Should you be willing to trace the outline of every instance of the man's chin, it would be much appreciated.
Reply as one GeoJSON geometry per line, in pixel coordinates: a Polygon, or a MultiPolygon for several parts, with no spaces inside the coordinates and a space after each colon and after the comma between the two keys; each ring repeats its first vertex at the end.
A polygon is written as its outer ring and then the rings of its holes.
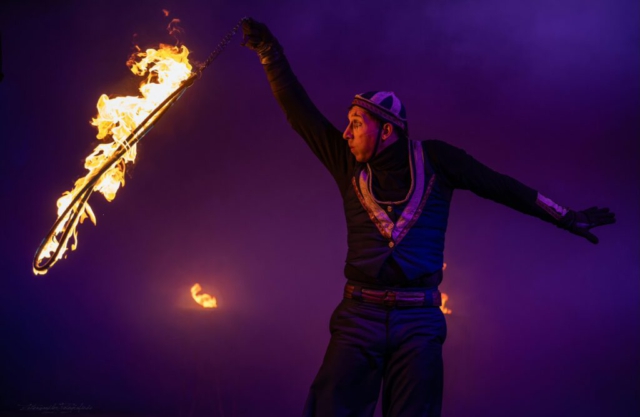
{"type": "Polygon", "coordinates": [[[357,162],[362,163],[368,162],[367,161],[371,158],[364,155],[361,153],[356,153],[353,148],[350,148],[350,151],[354,156],[357,162]]]}
{"type": "Polygon", "coordinates": [[[367,158],[363,155],[359,153],[354,153],[352,149],[351,151],[355,158],[357,162],[362,163],[366,162],[368,158],[367,158]]]}

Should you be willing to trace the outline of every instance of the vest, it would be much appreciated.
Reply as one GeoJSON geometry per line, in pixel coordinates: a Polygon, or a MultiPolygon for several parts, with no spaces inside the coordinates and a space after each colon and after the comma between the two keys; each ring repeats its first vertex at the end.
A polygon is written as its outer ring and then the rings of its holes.
{"type": "Polygon", "coordinates": [[[355,168],[350,189],[344,194],[344,205],[347,223],[348,243],[347,264],[374,280],[379,279],[379,275],[384,264],[390,256],[402,270],[409,282],[441,271],[443,264],[444,241],[452,192],[449,188],[441,186],[426,156],[422,142],[409,140],[409,161],[411,172],[411,187],[405,200],[397,202],[386,202],[378,201],[373,194],[371,185],[372,177],[368,164],[358,164],[355,168]]]}

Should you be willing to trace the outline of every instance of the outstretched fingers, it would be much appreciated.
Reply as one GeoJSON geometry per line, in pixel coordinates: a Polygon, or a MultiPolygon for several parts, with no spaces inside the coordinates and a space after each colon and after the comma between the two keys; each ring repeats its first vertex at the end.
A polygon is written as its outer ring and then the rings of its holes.
{"type": "Polygon", "coordinates": [[[616,222],[615,213],[611,212],[609,208],[601,208],[593,207],[585,211],[590,219],[590,223],[592,223],[593,227],[605,225],[612,224],[616,222]]]}

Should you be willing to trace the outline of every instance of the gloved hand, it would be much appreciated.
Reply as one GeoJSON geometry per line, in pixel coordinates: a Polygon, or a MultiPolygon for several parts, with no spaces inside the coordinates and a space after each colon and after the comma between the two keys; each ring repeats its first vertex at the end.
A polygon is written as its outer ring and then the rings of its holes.
{"type": "Polygon", "coordinates": [[[265,24],[258,22],[251,18],[247,18],[242,22],[243,36],[242,45],[256,52],[260,58],[262,64],[267,64],[277,61],[282,55],[283,49],[277,40],[270,31],[265,24]]]}
{"type": "Polygon", "coordinates": [[[604,225],[615,223],[615,214],[607,208],[602,208],[592,207],[588,209],[580,211],[568,210],[570,211],[559,220],[558,226],[586,239],[595,244],[599,241],[597,237],[589,232],[592,228],[604,225]]]}

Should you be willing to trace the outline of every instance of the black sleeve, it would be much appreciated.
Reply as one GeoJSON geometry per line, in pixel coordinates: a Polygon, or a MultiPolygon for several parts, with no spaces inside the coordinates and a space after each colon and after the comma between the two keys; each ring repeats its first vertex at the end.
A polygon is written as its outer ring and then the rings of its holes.
{"type": "Polygon", "coordinates": [[[427,140],[425,146],[429,160],[432,164],[437,176],[441,181],[445,181],[451,188],[469,190],[479,196],[499,203],[519,211],[539,218],[550,223],[557,224],[557,220],[548,213],[537,204],[538,192],[513,178],[495,171],[478,161],[461,149],[441,141],[435,140],[427,140]]]}
{"type": "Polygon", "coordinates": [[[265,64],[264,68],[273,93],[293,129],[302,137],[313,152],[330,172],[341,188],[348,183],[351,170],[355,160],[348,150],[348,146],[342,137],[342,132],[332,125],[315,106],[293,72],[284,54],[276,62],[265,64]]]}

